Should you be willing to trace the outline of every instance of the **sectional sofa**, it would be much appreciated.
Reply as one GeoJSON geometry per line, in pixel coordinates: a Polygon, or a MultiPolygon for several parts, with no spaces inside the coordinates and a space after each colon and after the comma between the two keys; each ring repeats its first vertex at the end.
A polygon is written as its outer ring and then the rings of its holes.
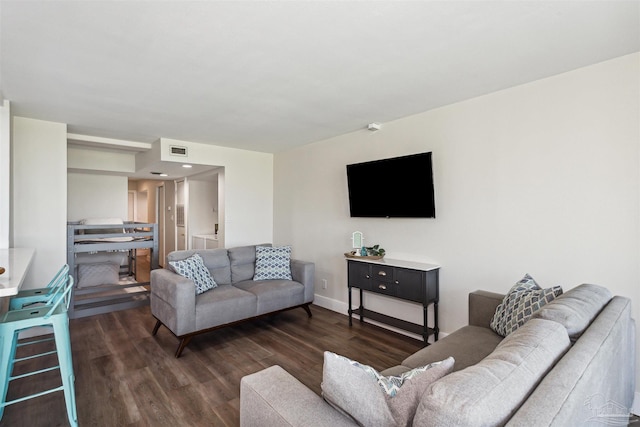
{"type": "Polygon", "coordinates": [[[493,331],[489,324],[504,295],[481,291],[469,294],[469,324],[406,358],[400,365],[391,367],[380,373],[386,376],[398,376],[420,366],[432,364],[442,371],[426,389],[415,397],[413,413],[400,424],[389,418],[384,399],[367,394],[367,380],[339,372],[327,375],[328,362],[333,363],[326,352],[322,388],[326,401],[277,365],[241,378],[240,423],[242,427],[261,426],[305,426],[404,425],[427,426],[543,426],[626,425],[635,390],[635,323],[631,316],[631,302],[627,297],[613,296],[603,287],[585,284],[571,289],[536,311],[527,322],[504,338],[493,331]],[[341,403],[336,389],[348,389],[341,403]],[[454,359],[452,373],[441,369],[454,359]]]}

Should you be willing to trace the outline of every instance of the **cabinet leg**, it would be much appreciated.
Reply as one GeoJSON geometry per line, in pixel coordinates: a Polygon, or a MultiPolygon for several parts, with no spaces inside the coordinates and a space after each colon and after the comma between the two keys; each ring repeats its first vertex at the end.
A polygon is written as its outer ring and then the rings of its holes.
{"type": "Polygon", "coordinates": [[[360,300],[359,307],[359,317],[361,324],[363,321],[363,313],[364,309],[363,304],[363,292],[361,288],[359,290],[359,296],[360,300]]]}
{"type": "Polygon", "coordinates": [[[429,345],[428,342],[429,333],[428,322],[428,308],[427,304],[423,304],[423,338],[425,345],[429,345]]]}
{"type": "Polygon", "coordinates": [[[352,289],[350,285],[348,288],[348,312],[349,322],[349,326],[352,326],[352,311],[353,313],[352,306],[352,292],[351,294],[352,289]]]}
{"type": "Polygon", "coordinates": [[[435,301],[434,304],[434,341],[438,340],[439,331],[438,322],[438,301],[435,301]]]}

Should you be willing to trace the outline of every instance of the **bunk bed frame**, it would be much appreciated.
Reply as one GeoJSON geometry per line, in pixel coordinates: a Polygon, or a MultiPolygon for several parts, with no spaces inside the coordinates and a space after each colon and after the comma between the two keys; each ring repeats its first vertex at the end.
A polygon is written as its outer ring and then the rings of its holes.
{"type": "MultiPolygon", "coordinates": [[[[159,268],[157,224],[151,223],[146,223],[126,221],[120,224],[98,225],[85,225],[79,222],[67,222],[67,263],[69,267],[70,274],[74,276],[75,283],[79,283],[76,255],[81,253],[114,252],[126,252],[128,257],[128,264],[125,268],[120,270],[120,276],[127,275],[136,275],[136,249],[150,249],[150,266],[151,270],[159,268]],[[87,229],[101,234],[87,234],[87,229]]],[[[71,297],[69,312],[69,318],[77,318],[100,314],[142,306],[149,304],[149,282],[135,282],[137,283],[104,285],[82,288],[74,287],[71,297]]]]}

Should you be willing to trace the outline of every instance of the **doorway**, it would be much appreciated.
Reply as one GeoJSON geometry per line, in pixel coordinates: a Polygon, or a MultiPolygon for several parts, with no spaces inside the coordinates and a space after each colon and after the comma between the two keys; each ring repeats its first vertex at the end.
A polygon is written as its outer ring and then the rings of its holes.
{"type": "Polygon", "coordinates": [[[165,187],[163,184],[156,187],[156,215],[158,230],[158,240],[159,262],[160,266],[164,267],[166,257],[165,236],[165,232],[166,228],[165,219],[166,204],[165,187]]]}
{"type": "Polygon", "coordinates": [[[176,250],[185,250],[189,247],[188,242],[188,237],[187,233],[188,227],[187,221],[188,215],[188,189],[187,178],[175,181],[176,188],[175,195],[175,215],[176,233],[175,238],[176,246],[176,250]]]}

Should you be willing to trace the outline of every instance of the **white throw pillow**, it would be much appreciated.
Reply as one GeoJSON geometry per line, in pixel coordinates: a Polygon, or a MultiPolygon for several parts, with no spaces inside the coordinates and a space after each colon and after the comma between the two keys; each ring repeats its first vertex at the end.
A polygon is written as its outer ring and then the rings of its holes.
{"type": "Polygon", "coordinates": [[[363,426],[410,426],[423,393],[429,385],[451,372],[455,362],[452,357],[413,369],[399,376],[385,377],[373,368],[325,350],[324,356],[323,379],[321,386],[323,398],[331,405],[363,426]]]}

